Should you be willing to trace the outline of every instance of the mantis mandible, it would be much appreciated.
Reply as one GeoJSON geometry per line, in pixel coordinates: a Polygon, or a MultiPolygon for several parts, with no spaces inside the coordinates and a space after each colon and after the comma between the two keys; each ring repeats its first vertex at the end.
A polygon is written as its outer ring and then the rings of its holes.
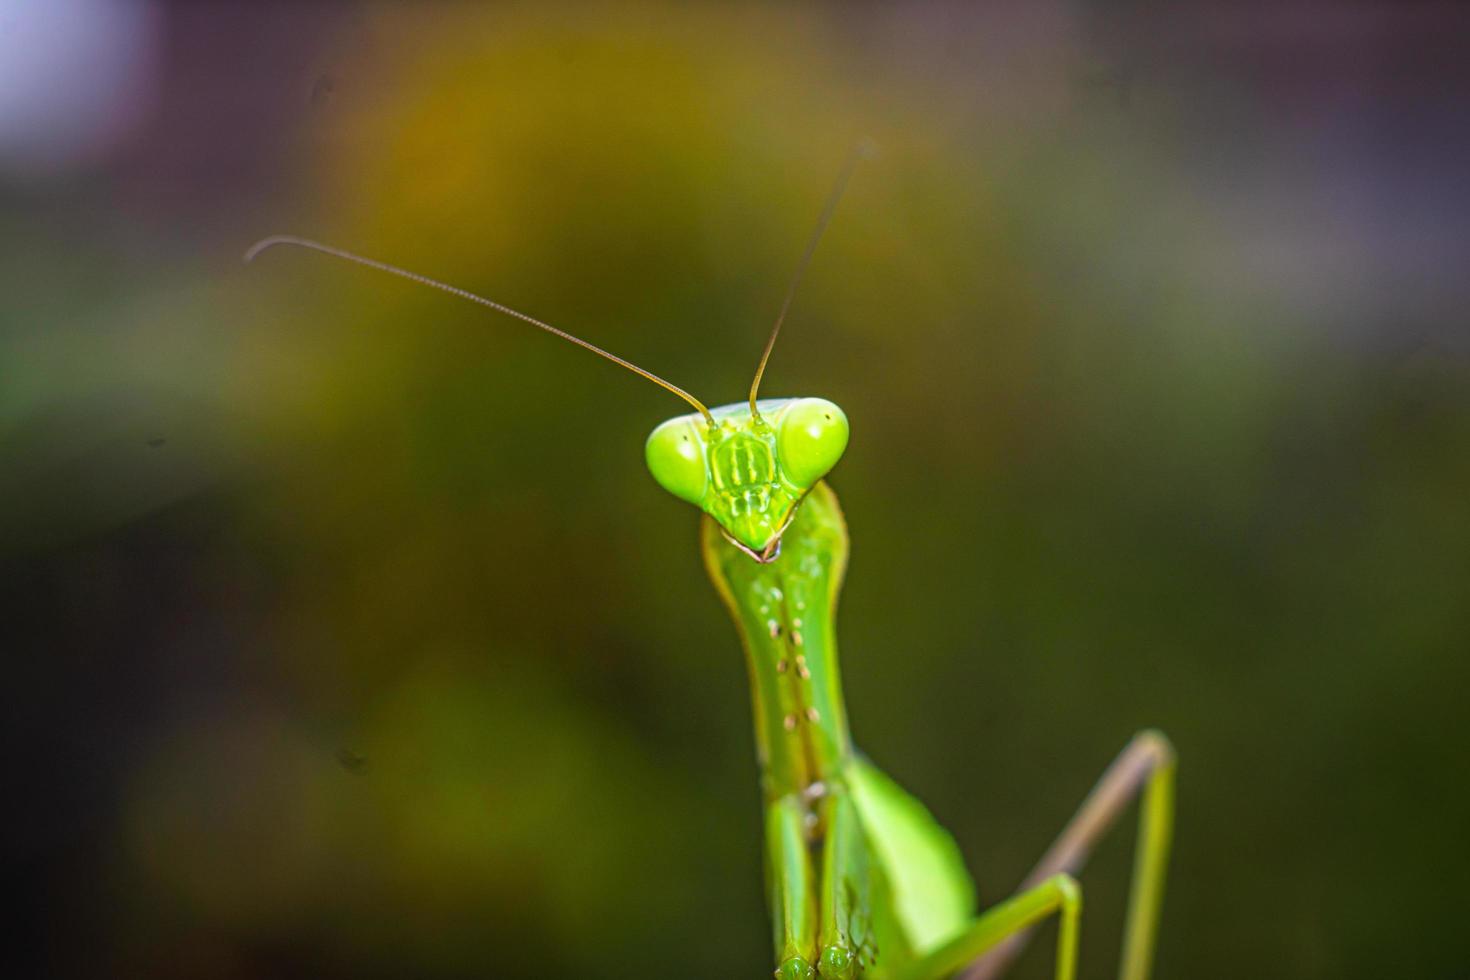
{"type": "Polygon", "coordinates": [[[711,409],[679,386],[556,327],[465,290],[309,239],[275,235],[253,245],[246,261],[276,245],[308,248],[442,290],[531,324],[612,361],[683,398],[695,411],[660,424],[646,441],[645,458],[652,475],[665,490],[703,510],[700,535],[705,567],[738,628],[746,655],[764,805],[765,874],[778,980],[931,980],[963,974],[969,980],[998,976],[1021,949],[1034,926],[1053,915],[1059,916],[1055,969],[1056,980],[1073,980],[1076,968],[1082,892],[1076,879],[1094,843],[1114,824],[1136,795],[1143,798],[1120,968],[1122,980],[1145,980],[1150,972],[1172,829],[1174,754],[1158,731],[1140,732],[1111,764],[1073,818],[1013,896],[977,915],[974,888],[952,837],[917,800],[855,750],[850,739],[838,668],[834,613],[850,550],[848,532],[836,495],[825,480],[848,446],[849,422],[836,403],[816,397],[759,399],[760,383],[798,284],[859,158],[866,154],[862,146],[850,156],[828,199],[791,281],[745,401],[711,409]]]}

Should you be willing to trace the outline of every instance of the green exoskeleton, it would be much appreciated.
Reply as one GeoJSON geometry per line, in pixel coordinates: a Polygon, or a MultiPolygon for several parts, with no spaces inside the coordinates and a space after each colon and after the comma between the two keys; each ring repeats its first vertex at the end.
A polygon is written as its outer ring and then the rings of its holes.
{"type": "Polygon", "coordinates": [[[958,975],[974,980],[1000,975],[1038,922],[1059,916],[1055,976],[1070,980],[1076,969],[1082,891],[1075,879],[1095,842],[1141,792],[1140,825],[1120,969],[1123,980],[1142,980],[1149,975],[1171,834],[1174,758],[1168,742],[1156,731],[1139,734],[1109,767],[1076,815],[1012,897],[978,914],[973,887],[954,841],[921,804],[856,751],[850,740],[837,660],[835,612],[849,551],[848,532],[836,495],[824,480],[848,446],[849,422],[839,406],[817,397],[758,400],[759,382],[800,278],[859,155],[853,154],[834,188],[790,285],[745,402],[712,409],[675,385],[559,329],[464,290],[306,239],[278,235],[253,245],[246,260],[276,244],[314,249],[449,292],[525,321],[612,360],[673,392],[696,410],[658,425],[646,443],[646,463],[660,486],[702,510],[701,544],[706,567],[742,638],[747,661],[764,803],[765,874],[774,933],[775,975],[782,980],[854,978],[931,980],[958,975]]]}

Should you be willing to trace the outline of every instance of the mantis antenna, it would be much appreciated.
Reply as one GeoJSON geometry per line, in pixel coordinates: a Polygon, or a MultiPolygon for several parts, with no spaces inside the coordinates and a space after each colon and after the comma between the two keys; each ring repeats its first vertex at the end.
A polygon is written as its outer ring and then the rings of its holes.
{"type": "Polygon", "coordinates": [[[276,235],[259,240],[245,252],[244,261],[248,263],[273,246],[286,245],[309,249],[397,276],[433,288],[487,307],[530,324],[592,352],[645,378],[683,399],[699,411],[712,428],[716,423],[708,408],[690,393],[629,361],[573,335],[523,313],[458,287],[376,260],[359,255],[309,239],[286,235],[276,235]]]}
{"type": "Polygon", "coordinates": [[[750,410],[754,419],[760,418],[757,406],[758,389],[781,328],[802,277],[859,161],[871,157],[875,150],[874,144],[867,138],[858,142],[849,153],[842,169],[831,190],[818,219],[816,226],[798,263],[756,370],[749,395],[750,410]]]}

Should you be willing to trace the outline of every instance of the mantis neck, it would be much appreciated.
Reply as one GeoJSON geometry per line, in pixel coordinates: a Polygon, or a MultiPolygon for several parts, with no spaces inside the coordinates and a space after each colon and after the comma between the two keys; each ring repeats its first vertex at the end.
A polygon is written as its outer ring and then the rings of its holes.
{"type": "Polygon", "coordinates": [[[839,777],[852,752],[840,685],[834,627],[835,608],[848,554],[848,532],[835,494],[823,481],[808,494],[783,538],[780,556],[768,564],[758,563],[725,540],[714,520],[703,518],[702,543],[706,568],[736,623],[744,645],[753,700],[756,741],[767,801],[793,793],[820,795],[820,784],[839,777]]]}

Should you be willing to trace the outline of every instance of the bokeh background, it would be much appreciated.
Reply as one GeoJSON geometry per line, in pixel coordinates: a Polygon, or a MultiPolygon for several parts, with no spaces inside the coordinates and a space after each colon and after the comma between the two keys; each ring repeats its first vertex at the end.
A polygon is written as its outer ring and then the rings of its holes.
{"type": "MultiPolygon", "coordinates": [[[[759,977],[770,968],[748,696],[737,638],[699,568],[693,510],[661,492],[642,469],[642,438],[681,403],[635,377],[511,320],[317,255],[279,251],[242,266],[243,248],[270,232],[307,234],[439,276],[555,322],[675,380],[712,404],[740,399],[795,260],[845,152],[861,136],[875,141],[815,259],[767,376],[766,393],[833,397],[852,418],[853,444],[834,476],[855,540],[839,627],[856,738],[955,831],[987,901],[1011,890],[1132,731],[1157,724],[1180,748],[1179,822],[1158,971],[1166,977],[1465,977],[1464,881],[1469,877],[1470,310],[1470,16],[1453,4],[1013,4],[828,7],[479,6],[8,0],[0,13],[0,620],[5,755],[0,850],[12,906],[0,951],[6,977],[759,977]]],[[[1084,977],[1115,969],[1132,821],[1104,845],[1085,878],[1084,977]]],[[[1050,950],[1037,943],[1014,975],[1049,977],[1050,950]]]]}

